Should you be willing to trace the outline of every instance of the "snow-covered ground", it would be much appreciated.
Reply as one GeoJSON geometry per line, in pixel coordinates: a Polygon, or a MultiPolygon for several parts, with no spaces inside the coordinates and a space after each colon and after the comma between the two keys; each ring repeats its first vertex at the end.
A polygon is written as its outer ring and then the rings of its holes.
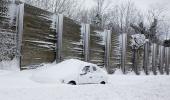
{"type": "MultiPolygon", "coordinates": [[[[0,100],[170,100],[170,76],[163,75],[153,76],[154,75],[147,76],[143,75],[137,76],[132,73],[131,73],[127,75],[122,75],[120,70],[117,70],[114,75],[109,75],[109,80],[108,84],[104,85],[100,84],[78,85],[74,86],[74,85],[61,84],[53,82],[48,83],[40,82],[35,81],[35,75],[38,71],[43,70],[43,73],[39,73],[38,75],[41,76],[41,75],[45,78],[49,79],[51,77],[45,77],[50,75],[55,76],[56,74],[54,69],[56,69],[62,66],[63,68],[65,64],[70,66],[69,61],[66,61],[56,65],[55,63],[49,64],[44,65],[44,67],[33,70],[19,71],[12,71],[0,70],[0,100]],[[47,72],[45,75],[44,71],[47,72]],[[45,70],[46,68],[50,70],[45,70]],[[49,74],[49,73],[53,73],[54,74],[49,74]],[[55,66],[59,66],[57,67],[55,68],[55,66]]],[[[75,61],[81,63],[85,63],[77,60],[72,61],[71,59],[71,63],[75,61]]]]}
{"type": "Polygon", "coordinates": [[[18,72],[6,71],[1,70],[0,73],[0,100],[170,100],[170,76],[149,76],[141,75],[143,76],[127,75],[110,75],[109,78],[109,83],[105,85],[96,84],[86,85],[81,85],[75,86],[63,84],[47,84],[37,83],[33,81],[30,79],[31,75],[35,72],[35,70],[18,72]]]}

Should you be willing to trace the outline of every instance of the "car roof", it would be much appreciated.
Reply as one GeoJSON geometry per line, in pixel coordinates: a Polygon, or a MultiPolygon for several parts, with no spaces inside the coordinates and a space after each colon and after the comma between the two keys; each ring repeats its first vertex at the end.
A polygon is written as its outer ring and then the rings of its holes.
{"type": "Polygon", "coordinates": [[[72,73],[78,72],[78,70],[85,66],[89,66],[94,65],[95,67],[95,64],[90,63],[86,62],[76,59],[69,59],[67,60],[66,60],[60,63],[52,65],[51,67],[48,67],[44,70],[47,71],[54,72],[54,74],[57,70],[57,72],[72,73]]]}

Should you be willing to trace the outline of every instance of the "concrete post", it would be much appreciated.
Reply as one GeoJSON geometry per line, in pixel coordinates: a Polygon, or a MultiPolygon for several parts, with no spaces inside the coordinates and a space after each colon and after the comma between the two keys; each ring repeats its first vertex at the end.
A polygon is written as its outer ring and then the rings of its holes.
{"type": "Polygon", "coordinates": [[[126,68],[125,70],[126,62],[126,58],[127,44],[127,35],[128,34],[124,33],[122,35],[122,47],[121,60],[121,68],[124,74],[126,73],[126,68]]]}
{"type": "Polygon", "coordinates": [[[22,53],[21,55],[22,42],[23,28],[23,22],[24,18],[23,20],[24,16],[24,4],[19,4],[18,7],[17,16],[18,14],[17,19],[17,33],[18,31],[17,38],[17,50],[16,54],[17,52],[17,57],[19,61],[20,70],[22,70],[21,67],[21,61],[22,53]]]}
{"type": "Polygon", "coordinates": [[[157,73],[157,44],[155,43],[153,43],[152,48],[152,70],[154,75],[158,74],[157,73]]]}
{"type": "Polygon", "coordinates": [[[89,60],[89,48],[90,34],[90,25],[88,24],[82,24],[82,28],[83,40],[83,45],[84,55],[84,59],[87,63],[89,60]]]}
{"type": "Polygon", "coordinates": [[[57,50],[56,55],[56,61],[57,63],[62,61],[62,45],[63,31],[63,14],[59,14],[57,17],[57,22],[56,20],[57,24],[56,27],[56,31],[57,35],[56,33],[57,37],[56,35],[57,38],[56,49],[57,50]]]}
{"type": "Polygon", "coordinates": [[[111,47],[111,30],[105,30],[106,37],[105,41],[106,39],[105,44],[105,61],[104,59],[106,70],[109,71],[110,63],[111,47]]]}

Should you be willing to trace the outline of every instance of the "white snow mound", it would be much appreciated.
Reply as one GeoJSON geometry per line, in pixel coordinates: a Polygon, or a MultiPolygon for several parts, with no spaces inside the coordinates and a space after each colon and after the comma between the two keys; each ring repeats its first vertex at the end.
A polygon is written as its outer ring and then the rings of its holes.
{"type": "Polygon", "coordinates": [[[82,66],[89,64],[91,65],[91,63],[89,63],[75,59],[69,59],[57,64],[53,63],[54,64],[46,64],[40,68],[36,69],[38,70],[34,72],[31,78],[34,81],[42,83],[60,83],[61,79],[66,77],[70,75],[77,74],[78,74],[78,69],[82,66]]]}

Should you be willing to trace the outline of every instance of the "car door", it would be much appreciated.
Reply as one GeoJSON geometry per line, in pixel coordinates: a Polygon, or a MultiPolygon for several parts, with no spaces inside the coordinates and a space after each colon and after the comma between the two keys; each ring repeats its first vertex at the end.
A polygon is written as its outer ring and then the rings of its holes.
{"type": "Polygon", "coordinates": [[[101,81],[101,73],[99,69],[95,66],[92,66],[92,75],[93,73],[92,77],[93,75],[92,82],[95,83],[100,83],[101,81]]]}
{"type": "Polygon", "coordinates": [[[90,65],[88,66],[84,66],[84,67],[80,69],[79,80],[79,84],[88,84],[92,83],[93,75],[91,66],[90,65]]]}

